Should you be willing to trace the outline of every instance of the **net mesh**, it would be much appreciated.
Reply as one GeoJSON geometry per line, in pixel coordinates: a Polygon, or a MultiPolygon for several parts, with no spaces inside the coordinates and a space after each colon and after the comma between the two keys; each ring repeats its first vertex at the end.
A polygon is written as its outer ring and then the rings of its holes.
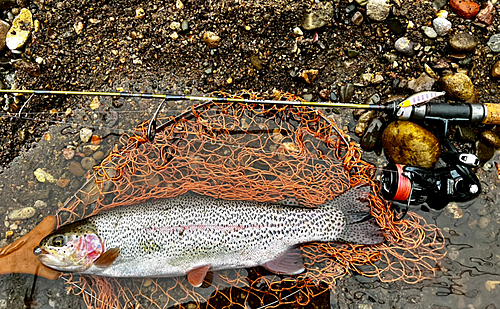
{"type": "MultiPolygon", "coordinates": [[[[372,214],[385,233],[387,241],[383,244],[372,246],[330,243],[314,243],[301,245],[306,271],[302,274],[294,277],[274,275],[261,268],[229,270],[212,274],[200,288],[193,288],[184,277],[174,278],[128,279],[65,275],[73,292],[82,294],[89,308],[224,308],[229,307],[258,308],[262,306],[274,307],[284,304],[304,305],[333,286],[337,280],[353,272],[372,277],[376,277],[385,282],[401,281],[413,283],[432,277],[439,260],[444,256],[444,239],[436,226],[427,224],[419,215],[410,212],[405,220],[396,221],[393,211],[377,196],[378,188],[374,179],[374,168],[361,160],[359,147],[337,128],[333,122],[314,109],[303,107],[270,106],[216,102],[204,102],[193,106],[179,116],[161,119],[154,142],[148,142],[146,137],[148,122],[141,124],[134,135],[122,137],[123,148],[114,150],[95,170],[94,174],[88,181],[58,212],[58,225],[70,223],[112,208],[140,203],[153,198],[168,198],[191,192],[223,199],[274,202],[293,197],[306,207],[314,207],[332,199],[356,185],[369,185],[373,188],[369,199],[372,214]]],[[[261,94],[245,91],[234,95],[219,93],[213,95],[254,99],[263,99],[261,94]]],[[[295,96],[275,91],[270,98],[278,100],[302,100],[295,96]]]]}

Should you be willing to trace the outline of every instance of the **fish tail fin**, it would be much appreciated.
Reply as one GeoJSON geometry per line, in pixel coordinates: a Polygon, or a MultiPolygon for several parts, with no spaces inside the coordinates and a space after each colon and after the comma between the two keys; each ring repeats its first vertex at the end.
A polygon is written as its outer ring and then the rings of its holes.
{"type": "Polygon", "coordinates": [[[372,245],[381,243],[385,241],[383,234],[375,219],[370,215],[369,200],[369,196],[371,187],[367,186],[358,186],[352,188],[338,197],[334,202],[344,214],[346,225],[339,237],[343,241],[357,244],[372,245]]]}

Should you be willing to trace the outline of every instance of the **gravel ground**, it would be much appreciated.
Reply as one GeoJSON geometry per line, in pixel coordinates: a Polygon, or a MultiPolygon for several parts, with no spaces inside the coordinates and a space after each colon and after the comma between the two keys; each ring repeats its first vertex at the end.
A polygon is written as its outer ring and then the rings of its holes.
{"type": "MultiPolygon", "coordinates": [[[[383,15],[384,1],[324,1],[155,1],[56,1],[2,0],[0,18],[10,23],[23,7],[29,9],[38,23],[39,31],[33,31],[25,45],[13,51],[6,47],[0,54],[0,79],[4,88],[96,91],[120,89],[164,93],[208,93],[214,91],[236,92],[241,89],[268,92],[276,89],[314,100],[324,99],[363,102],[377,94],[383,101],[394,95],[411,95],[417,85],[435,90],[447,90],[446,102],[460,101],[455,88],[429,78],[415,81],[425,72],[438,78],[450,73],[464,73],[471,81],[471,95],[466,102],[500,102],[498,80],[492,76],[492,69],[499,58],[488,42],[500,29],[500,20],[497,15],[490,26],[453,12],[448,1],[390,1],[389,15],[377,19],[374,10],[383,15]],[[452,24],[451,33],[435,38],[424,26],[431,27],[437,12],[436,6],[448,12],[447,20],[452,24]],[[413,48],[396,50],[396,42],[402,36],[413,42],[413,48]],[[461,32],[470,34],[459,41],[459,52],[451,47],[450,38],[461,32]],[[308,82],[300,75],[309,70],[318,70],[317,77],[310,71],[308,82]],[[312,23],[303,23],[309,13],[312,23]],[[312,25],[321,27],[308,30],[312,25]]],[[[356,276],[343,280],[331,294],[329,303],[323,298],[310,306],[324,308],[497,308],[500,303],[500,252],[496,244],[499,230],[497,154],[489,157],[477,172],[485,190],[474,202],[450,207],[443,212],[423,213],[428,221],[442,228],[447,240],[448,255],[435,279],[414,285],[400,283],[388,285],[356,276]]],[[[33,121],[9,117],[19,110],[26,96],[0,98],[3,110],[0,119],[0,164],[4,170],[0,183],[0,195],[6,203],[0,210],[0,215],[34,204],[36,200],[51,201],[37,210],[37,215],[24,221],[7,223],[0,238],[2,246],[21,236],[78,188],[79,182],[71,181],[67,187],[51,187],[37,182],[32,173],[37,167],[44,167],[57,178],[70,178],[74,174],[61,166],[61,145],[69,145],[81,133],[74,128],[49,127],[52,123],[65,117],[64,113],[70,108],[72,121],[103,127],[101,136],[119,134],[132,129],[129,123],[116,120],[118,114],[132,111],[135,119],[147,119],[155,106],[142,102],[122,105],[120,100],[102,100],[106,107],[97,119],[88,116],[90,100],[80,97],[41,96],[34,98],[27,110],[43,120],[33,121]],[[14,236],[8,239],[3,235],[17,224],[14,236]]],[[[0,277],[0,308],[23,308],[25,292],[30,290],[32,276],[13,275],[0,277]]],[[[38,284],[36,308],[80,308],[81,300],[66,295],[61,283],[42,281],[38,284]]],[[[356,123],[349,114],[340,125],[357,140],[354,130],[356,123]]],[[[113,146],[116,139],[111,138],[102,145],[103,154],[113,146]]],[[[478,137],[485,128],[496,131],[496,127],[470,127],[478,137]]],[[[365,157],[372,162],[385,161],[371,152],[365,157]]],[[[331,109],[321,109],[327,114],[333,113],[331,109]]]]}

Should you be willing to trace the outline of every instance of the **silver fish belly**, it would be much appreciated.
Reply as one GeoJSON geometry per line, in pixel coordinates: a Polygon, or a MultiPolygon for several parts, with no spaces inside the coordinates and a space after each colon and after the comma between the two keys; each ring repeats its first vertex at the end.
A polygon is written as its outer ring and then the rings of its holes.
{"type": "MultiPolygon", "coordinates": [[[[361,223],[354,231],[353,239],[344,233],[351,220],[344,209],[349,209],[349,203],[360,203],[355,192],[350,195],[345,195],[315,208],[288,207],[278,204],[262,203],[246,201],[231,201],[199,196],[183,196],[114,209],[90,218],[103,242],[106,250],[110,248],[120,248],[120,253],[117,259],[107,268],[92,266],[83,273],[106,276],[121,277],[154,277],[181,276],[198,267],[209,265],[211,270],[251,267],[262,265],[277,258],[295,245],[315,241],[358,240],[362,242],[375,243],[382,241],[372,224],[361,223]],[[336,202],[342,202],[340,208],[336,202]]],[[[352,218],[359,218],[359,210],[352,218]]]]}

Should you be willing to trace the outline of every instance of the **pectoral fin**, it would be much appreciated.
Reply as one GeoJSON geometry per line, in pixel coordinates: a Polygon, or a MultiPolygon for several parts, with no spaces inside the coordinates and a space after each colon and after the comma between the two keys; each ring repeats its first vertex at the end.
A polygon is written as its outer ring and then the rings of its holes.
{"type": "Polygon", "coordinates": [[[272,272],[277,274],[281,274],[294,275],[302,273],[305,269],[303,263],[302,256],[300,250],[294,247],[288,250],[281,255],[274,259],[261,266],[265,267],[268,270],[272,272]]]}
{"type": "Polygon", "coordinates": [[[189,271],[187,274],[187,278],[190,284],[191,284],[195,287],[197,287],[201,286],[206,276],[209,269],[210,269],[211,265],[207,265],[199,267],[198,267],[189,271]]]}
{"type": "Polygon", "coordinates": [[[120,250],[119,248],[113,248],[109,249],[105,252],[97,259],[94,261],[93,265],[100,268],[108,268],[117,258],[119,256],[120,250]]]}

